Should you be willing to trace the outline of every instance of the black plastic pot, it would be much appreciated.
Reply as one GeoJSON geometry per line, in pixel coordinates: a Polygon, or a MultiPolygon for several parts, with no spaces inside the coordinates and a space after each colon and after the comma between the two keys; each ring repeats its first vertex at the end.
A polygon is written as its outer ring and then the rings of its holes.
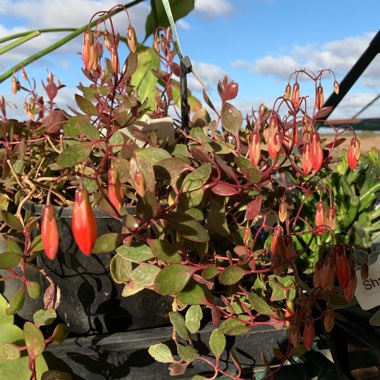
{"type": "MultiPolygon", "coordinates": [[[[150,380],[173,379],[190,379],[196,374],[200,373],[206,376],[212,376],[214,372],[210,366],[199,360],[192,363],[187,370],[185,375],[172,378],[168,371],[169,364],[156,362],[148,353],[149,347],[154,344],[172,341],[172,327],[160,327],[107,335],[71,339],[67,339],[61,346],[49,345],[44,355],[49,367],[53,369],[65,371],[72,375],[73,380],[83,380],[87,379],[96,380],[110,379],[114,380],[139,379],[150,380]]],[[[252,379],[253,374],[265,370],[260,352],[264,352],[268,360],[273,363],[278,363],[273,354],[273,349],[278,343],[287,342],[287,329],[277,330],[272,327],[260,325],[256,327],[250,332],[243,335],[227,337],[227,347],[233,350],[241,365],[243,375],[248,379],[252,379]]],[[[210,354],[207,347],[210,335],[214,328],[209,324],[198,333],[196,338],[193,342],[195,348],[204,355],[210,354]]],[[[221,367],[225,370],[233,372],[235,368],[230,356],[225,355],[221,356],[221,367]]]]}
{"type": "MultiPolygon", "coordinates": [[[[65,207],[56,207],[57,219],[60,237],[60,247],[57,258],[53,260],[48,259],[45,255],[39,255],[38,264],[46,269],[53,280],[59,286],[61,293],[61,302],[57,311],[59,316],[69,327],[71,333],[82,335],[89,335],[124,331],[128,329],[138,329],[166,325],[168,321],[167,313],[171,308],[169,299],[147,290],[140,292],[133,296],[126,298],[121,296],[123,286],[115,284],[109,272],[110,261],[115,252],[105,254],[86,256],[79,250],[73,238],[71,229],[72,209],[65,207]]],[[[101,210],[94,209],[97,222],[98,236],[111,232],[120,232],[122,223],[101,210]]],[[[27,209],[36,215],[41,215],[43,205],[28,204],[27,209]]]]}

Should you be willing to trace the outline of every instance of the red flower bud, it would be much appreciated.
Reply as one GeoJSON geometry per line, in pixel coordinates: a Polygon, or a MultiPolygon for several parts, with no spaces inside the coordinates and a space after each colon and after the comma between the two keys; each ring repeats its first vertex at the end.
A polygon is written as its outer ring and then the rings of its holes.
{"type": "Polygon", "coordinates": [[[56,257],[58,251],[59,245],[59,235],[57,223],[56,218],[56,211],[53,205],[45,205],[43,209],[42,217],[41,230],[41,238],[45,253],[48,258],[52,260],[56,257]]]}
{"type": "Polygon", "coordinates": [[[295,249],[292,237],[290,235],[286,235],[284,238],[285,253],[285,257],[287,261],[292,261],[295,257],[296,252],[295,249]]]}
{"type": "Polygon", "coordinates": [[[282,223],[283,222],[287,219],[288,215],[287,205],[285,201],[286,200],[281,200],[279,208],[279,219],[282,223]]]}
{"type": "Polygon", "coordinates": [[[323,152],[320,141],[320,136],[318,132],[313,132],[311,135],[310,156],[311,164],[315,171],[317,171],[321,168],[323,161],[323,152]]]}
{"type": "Polygon", "coordinates": [[[135,189],[139,196],[144,197],[145,193],[145,180],[143,174],[139,171],[137,171],[134,175],[135,189]]]}
{"type": "Polygon", "coordinates": [[[279,151],[281,147],[282,140],[280,135],[278,132],[274,133],[275,134],[270,133],[268,143],[268,152],[270,157],[272,158],[276,157],[276,156],[279,151]]]}
{"type": "Polygon", "coordinates": [[[302,167],[305,174],[309,174],[310,173],[312,169],[312,165],[310,155],[310,144],[308,143],[307,142],[304,146],[301,161],[302,167]]]}
{"type": "Polygon", "coordinates": [[[94,38],[93,34],[91,30],[87,30],[84,34],[83,36],[82,53],[82,59],[86,70],[91,70],[91,69],[93,65],[94,56],[94,52],[91,51],[94,50],[94,38]]]}
{"type": "Polygon", "coordinates": [[[305,347],[308,351],[310,351],[313,345],[314,340],[315,336],[314,325],[314,321],[312,317],[308,317],[305,319],[305,323],[303,333],[303,343],[305,347]]]}
{"type": "Polygon", "coordinates": [[[350,270],[347,258],[345,254],[345,250],[343,245],[341,244],[337,244],[334,248],[336,267],[336,273],[340,286],[344,289],[348,286],[350,278],[350,270]]]}
{"type": "Polygon", "coordinates": [[[300,329],[299,325],[292,323],[288,331],[288,335],[291,343],[294,347],[298,347],[300,343],[300,329]]]}
{"type": "Polygon", "coordinates": [[[119,175],[116,169],[112,168],[110,168],[108,172],[108,196],[109,200],[116,210],[119,211],[123,205],[123,201],[124,199],[122,187],[119,179],[119,175]]]}
{"type": "Polygon", "coordinates": [[[326,225],[325,216],[325,208],[324,203],[321,199],[320,201],[318,201],[316,209],[315,221],[316,233],[320,235],[323,234],[325,228],[323,227],[326,225]]]}
{"type": "Polygon", "coordinates": [[[322,289],[326,289],[331,291],[333,289],[335,280],[335,258],[332,254],[328,254],[325,259],[320,273],[321,287],[322,289]]]}
{"type": "Polygon", "coordinates": [[[349,302],[353,299],[357,284],[357,280],[356,273],[352,268],[350,271],[350,279],[348,285],[344,290],[344,296],[347,302],[349,302]]]}
{"type": "Polygon", "coordinates": [[[16,94],[20,89],[20,84],[16,77],[14,75],[11,80],[11,89],[13,94],[16,94]]]}
{"type": "Polygon", "coordinates": [[[323,87],[320,84],[317,89],[316,98],[316,108],[319,110],[323,107],[324,101],[323,87]]]}
{"type": "Polygon", "coordinates": [[[354,137],[351,141],[351,144],[348,150],[348,154],[347,157],[349,166],[352,171],[357,165],[360,157],[360,143],[358,139],[354,137]]]}
{"type": "Polygon", "coordinates": [[[258,131],[253,131],[250,137],[249,152],[249,156],[250,160],[253,165],[257,166],[258,163],[260,159],[260,155],[261,151],[260,146],[260,136],[258,131]]]}
{"type": "Polygon", "coordinates": [[[74,238],[78,246],[85,255],[90,255],[93,248],[95,244],[97,236],[97,226],[93,210],[89,202],[88,191],[81,187],[76,190],[75,197],[74,205],[72,215],[72,229],[74,238]]]}
{"type": "Polygon", "coordinates": [[[324,264],[323,260],[319,260],[316,264],[313,276],[313,284],[314,288],[317,288],[322,287],[321,276],[323,269],[324,264]]]}
{"type": "Polygon", "coordinates": [[[334,206],[332,206],[328,208],[326,225],[332,229],[333,231],[336,225],[336,207],[334,206]]]}
{"type": "Polygon", "coordinates": [[[334,90],[335,94],[337,94],[338,96],[339,92],[339,84],[335,79],[334,84],[334,90]]]}
{"type": "Polygon", "coordinates": [[[334,326],[334,309],[333,311],[332,307],[328,307],[325,312],[323,320],[324,328],[327,333],[331,332],[334,326]]]}
{"type": "Polygon", "coordinates": [[[289,82],[286,86],[284,96],[284,98],[289,100],[291,97],[291,86],[289,82]]]}
{"type": "Polygon", "coordinates": [[[293,89],[291,99],[292,103],[294,107],[294,108],[298,108],[299,104],[300,93],[299,92],[299,86],[298,82],[295,82],[293,86],[293,89]]]}
{"type": "Polygon", "coordinates": [[[135,53],[137,49],[137,41],[135,29],[130,25],[129,25],[127,29],[127,44],[129,48],[132,53],[135,53]]]}

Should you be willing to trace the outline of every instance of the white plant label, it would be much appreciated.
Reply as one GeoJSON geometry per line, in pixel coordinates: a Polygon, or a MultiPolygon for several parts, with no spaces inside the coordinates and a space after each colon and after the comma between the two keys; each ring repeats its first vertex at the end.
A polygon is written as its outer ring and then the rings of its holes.
{"type": "Polygon", "coordinates": [[[355,295],[360,306],[364,310],[368,310],[380,305],[380,254],[376,262],[369,266],[369,272],[368,279],[363,281],[361,278],[360,270],[356,272],[358,282],[356,290],[355,295]]]}

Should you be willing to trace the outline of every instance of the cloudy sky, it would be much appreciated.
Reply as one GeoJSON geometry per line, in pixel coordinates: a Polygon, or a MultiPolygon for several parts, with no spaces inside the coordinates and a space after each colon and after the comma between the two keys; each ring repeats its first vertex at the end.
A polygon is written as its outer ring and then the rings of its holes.
{"type": "MultiPolygon", "coordinates": [[[[294,70],[302,68],[313,70],[328,68],[333,69],[339,82],[368,46],[373,37],[379,30],[380,0],[321,0],[317,1],[299,0],[195,0],[195,10],[177,24],[180,40],[184,54],[189,56],[197,72],[206,83],[214,100],[217,104],[216,83],[225,75],[239,83],[239,94],[236,104],[246,112],[262,103],[270,105],[276,97],[282,95],[289,76],[294,70]]],[[[84,25],[97,10],[107,10],[117,3],[111,0],[0,0],[0,38],[15,33],[40,28],[65,27],[79,27],[84,25]]],[[[27,73],[39,82],[51,71],[67,86],[60,94],[61,106],[72,103],[72,95],[79,81],[84,81],[80,59],[81,39],[77,39],[37,62],[27,67],[27,73]]],[[[380,93],[380,55],[378,55],[332,116],[336,118],[349,118],[380,93]]],[[[0,74],[20,60],[64,36],[56,33],[43,35],[16,49],[0,56],[0,74]]],[[[132,8],[129,15],[141,41],[144,36],[145,20],[150,11],[150,1],[146,1],[132,8]]],[[[0,94],[21,108],[23,99],[11,96],[9,80],[0,84],[0,94]]],[[[380,100],[362,115],[364,117],[380,117],[380,100]]],[[[127,23],[125,14],[116,17],[115,22],[120,32],[124,34],[127,23]]],[[[189,85],[196,92],[200,87],[194,78],[189,78],[189,85]]],[[[332,91],[332,83],[327,80],[325,86],[326,96],[332,91]]],[[[301,88],[308,89],[306,84],[301,83],[301,88]]]]}

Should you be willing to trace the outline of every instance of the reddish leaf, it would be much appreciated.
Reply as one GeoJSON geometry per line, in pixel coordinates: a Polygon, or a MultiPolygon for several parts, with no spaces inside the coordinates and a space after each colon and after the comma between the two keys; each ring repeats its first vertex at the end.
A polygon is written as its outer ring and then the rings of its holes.
{"type": "Polygon", "coordinates": [[[345,138],[339,138],[341,139],[337,139],[326,145],[326,147],[330,149],[338,146],[342,144],[347,139],[345,138]]]}
{"type": "Polygon", "coordinates": [[[257,195],[256,198],[247,205],[246,216],[247,220],[251,220],[255,219],[258,214],[260,213],[261,209],[262,197],[261,195],[257,195]]]}
{"type": "Polygon", "coordinates": [[[216,185],[211,188],[212,192],[218,195],[225,196],[231,196],[236,195],[240,193],[240,189],[238,189],[234,186],[228,183],[223,181],[219,181],[216,185]]]}

